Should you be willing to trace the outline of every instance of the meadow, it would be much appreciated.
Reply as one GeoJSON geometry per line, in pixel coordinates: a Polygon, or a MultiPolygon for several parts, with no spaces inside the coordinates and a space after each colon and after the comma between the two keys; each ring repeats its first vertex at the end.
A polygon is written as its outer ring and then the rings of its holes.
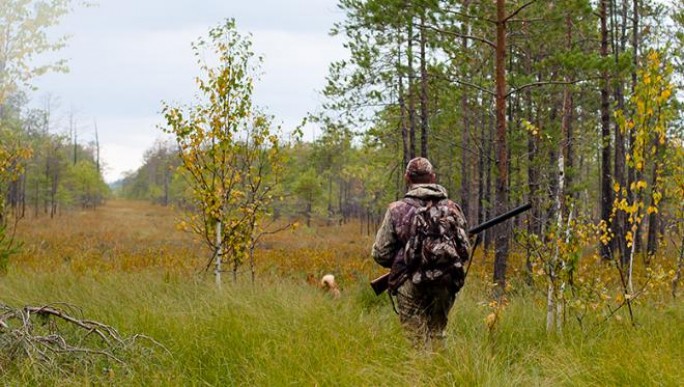
{"type": "Polygon", "coordinates": [[[544,301],[537,291],[514,279],[506,306],[497,308],[497,322],[487,325],[485,320],[493,311],[489,298],[490,258],[478,254],[473,269],[451,315],[446,349],[434,352],[413,349],[404,338],[387,295],[375,297],[367,281],[383,272],[368,257],[372,239],[362,225],[302,227],[269,237],[257,255],[258,278],[253,284],[246,269],[234,283],[228,277],[220,289],[215,286],[211,273],[202,272],[208,255],[199,242],[174,227],[178,215],[171,209],[138,202],[114,201],[94,211],[66,213],[55,219],[27,219],[21,222],[17,234],[23,245],[21,253],[13,257],[7,274],[0,278],[0,302],[17,308],[27,305],[66,305],[85,319],[99,321],[117,329],[122,337],[135,338],[113,352],[122,364],[100,355],[66,355],[49,364],[19,356],[0,356],[0,382],[4,385],[177,385],[432,386],[467,385],[490,386],[684,386],[684,306],[681,301],[661,293],[635,306],[635,327],[620,312],[608,319],[597,318],[580,326],[570,317],[562,332],[546,333],[544,301]],[[338,300],[320,290],[314,280],[328,271],[336,275],[343,294],[338,300]]]}

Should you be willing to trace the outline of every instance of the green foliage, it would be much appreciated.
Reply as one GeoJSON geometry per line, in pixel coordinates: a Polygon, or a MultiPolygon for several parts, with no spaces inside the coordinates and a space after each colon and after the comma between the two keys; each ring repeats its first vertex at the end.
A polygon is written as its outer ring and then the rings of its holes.
{"type": "Polygon", "coordinates": [[[311,214],[314,201],[319,197],[322,191],[322,184],[317,174],[312,168],[301,173],[294,184],[294,192],[305,204],[304,213],[306,213],[308,218],[311,214]]]}
{"type": "Polygon", "coordinates": [[[23,172],[24,168],[23,162],[30,157],[32,152],[31,148],[27,146],[16,132],[0,127],[0,137],[4,140],[0,144],[0,224],[4,225],[6,222],[7,211],[5,203],[7,185],[15,181],[20,177],[23,172]]]}
{"type": "Polygon", "coordinates": [[[170,143],[158,142],[152,148],[147,150],[143,157],[143,165],[136,171],[124,178],[119,196],[130,199],[145,200],[164,205],[168,205],[173,203],[182,204],[186,198],[184,194],[186,183],[176,171],[180,163],[176,150],[170,143]]]}
{"type": "Polygon", "coordinates": [[[54,63],[40,65],[36,66],[32,59],[45,52],[56,51],[64,47],[66,38],[62,37],[52,42],[47,32],[49,28],[59,23],[61,19],[71,8],[72,0],[10,0],[4,1],[0,10],[0,105],[4,105],[7,98],[19,91],[21,86],[29,86],[32,79],[49,71],[66,71],[65,61],[61,60],[54,63]]]}
{"type": "Polygon", "coordinates": [[[95,163],[91,160],[80,160],[75,164],[70,164],[66,171],[63,186],[67,188],[66,191],[70,198],[70,202],[82,208],[93,208],[100,205],[110,190],[103,180],[101,175],[97,169],[95,163]]]}

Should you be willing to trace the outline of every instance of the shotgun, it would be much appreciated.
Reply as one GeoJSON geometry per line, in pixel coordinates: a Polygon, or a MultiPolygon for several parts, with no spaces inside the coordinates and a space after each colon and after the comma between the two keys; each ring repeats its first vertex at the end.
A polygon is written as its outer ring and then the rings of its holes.
{"type": "MultiPolygon", "coordinates": [[[[483,231],[511,218],[516,216],[521,213],[531,209],[531,204],[527,203],[496,217],[482,223],[469,230],[468,233],[471,236],[476,235],[483,231]]],[[[382,294],[389,286],[389,273],[387,273],[371,281],[370,285],[373,289],[376,295],[382,294]]],[[[473,251],[478,246],[474,245],[473,251]]]]}

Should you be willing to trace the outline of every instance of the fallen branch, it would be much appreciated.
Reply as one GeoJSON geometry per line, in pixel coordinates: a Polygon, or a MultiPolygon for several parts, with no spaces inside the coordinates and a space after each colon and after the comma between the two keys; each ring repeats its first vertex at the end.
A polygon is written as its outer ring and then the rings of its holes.
{"type": "Polygon", "coordinates": [[[69,304],[61,303],[39,306],[27,306],[16,308],[0,303],[0,374],[7,365],[14,363],[21,359],[27,359],[32,364],[42,367],[55,367],[63,372],[62,365],[71,363],[75,360],[91,365],[96,359],[106,359],[120,365],[127,366],[124,355],[137,346],[138,339],[143,338],[169,353],[165,347],[153,339],[139,334],[128,338],[121,336],[117,329],[104,323],[75,316],[75,312],[82,315],[81,309],[69,304]]]}

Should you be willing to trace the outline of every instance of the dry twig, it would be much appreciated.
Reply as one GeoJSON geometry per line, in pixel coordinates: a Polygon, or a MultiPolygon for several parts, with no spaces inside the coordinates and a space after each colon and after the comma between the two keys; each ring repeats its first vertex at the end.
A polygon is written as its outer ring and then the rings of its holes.
{"type": "Polygon", "coordinates": [[[168,352],[162,345],[153,339],[143,335],[135,335],[129,338],[123,338],[115,328],[100,322],[83,318],[81,310],[73,305],[61,303],[39,306],[26,306],[22,308],[16,308],[0,303],[0,374],[4,370],[6,365],[21,358],[26,359],[32,364],[42,367],[59,367],[64,363],[80,362],[91,363],[98,358],[103,358],[121,365],[127,365],[120,354],[124,354],[135,346],[138,339],[143,338],[168,352]],[[75,318],[75,313],[82,316],[75,318]]]}

